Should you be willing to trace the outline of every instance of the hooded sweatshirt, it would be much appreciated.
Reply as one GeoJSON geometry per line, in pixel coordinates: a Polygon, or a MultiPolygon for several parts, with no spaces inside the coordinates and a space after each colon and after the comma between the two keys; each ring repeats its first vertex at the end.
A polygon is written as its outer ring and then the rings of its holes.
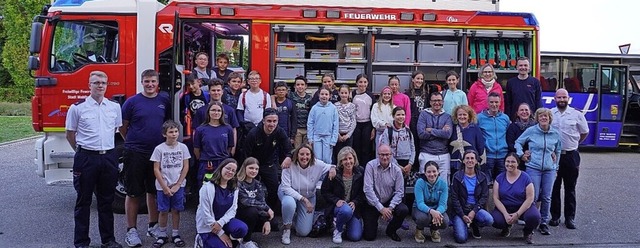
{"type": "Polygon", "coordinates": [[[516,140],[515,145],[516,153],[520,158],[524,154],[523,145],[528,144],[531,155],[529,160],[526,164],[527,169],[533,169],[541,171],[556,170],[558,169],[558,162],[560,161],[561,149],[561,142],[559,133],[553,128],[551,128],[547,131],[543,131],[539,124],[525,130],[523,134],[516,140]],[[552,158],[552,154],[555,154],[556,159],[554,163],[552,158]]]}
{"type": "Polygon", "coordinates": [[[320,101],[311,108],[307,124],[307,135],[309,142],[311,142],[318,137],[325,136],[329,136],[331,145],[335,145],[338,139],[339,131],[339,118],[338,114],[337,109],[333,103],[329,102],[323,105],[320,101]]]}
{"type": "Polygon", "coordinates": [[[478,116],[478,123],[483,133],[485,140],[485,146],[487,158],[496,159],[501,159],[506,157],[508,150],[506,139],[507,128],[510,123],[509,117],[501,112],[499,112],[494,116],[490,115],[488,110],[481,112],[478,116]]]}
{"type": "Polygon", "coordinates": [[[427,179],[424,175],[421,175],[419,179],[416,181],[414,193],[415,197],[414,207],[415,207],[422,212],[428,213],[430,209],[434,209],[439,212],[444,214],[447,208],[448,194],[448,187],[446,182],[438,177],[433,184],[429,183],[427,179]]]}
{"type": "Polygon", "coordinates": [[[434,113],[432,109],[428,108],[420,113],[417,125],[417,129],[420,140],[420,152],[436,155],[440,155],[448,153],[448,143],[452,133],[453,128],[451,116],[442,110],[438,114],[434,113]],[[432,128],[431,132],[426,132],[425,128],[432,128]],[[449,127],[448,130],[444,130],[445,125],[449,127]]]}
{"type": "Polygon", "coordinates": [[[284,191],[284,194],[290,196],[299,201],[302,197],[309,198],[315,197],[316,193],[316,186],[318,182],[325,178],[323,175],[329,171],[332,166],[316,158],[313,165],[310,165],[306,168],[302,168],[297,161],[288,168],[282,170],[280,190],[284,191]]]}
{"type": "Polygon", "coordinates": [[[385,130],[380,138],[381,144],[385,144],[390,146],[393,156],[397,160],[409,160],[409,163],[413,165],[415,158],[415,147],[414,138],[409,128],[405,125],[398,129],[394,126],[385,130]]]}

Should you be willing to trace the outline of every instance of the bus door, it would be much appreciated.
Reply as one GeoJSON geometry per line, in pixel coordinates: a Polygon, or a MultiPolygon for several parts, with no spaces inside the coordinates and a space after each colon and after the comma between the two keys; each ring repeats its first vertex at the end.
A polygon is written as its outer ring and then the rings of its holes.
{"type": "Polygon", "coordinates": [[[617,147],[623,128],[623,118],[626,108],[624,103],[628,74],[628,66],[624,65],[610,65],[600,64],[598,67],[597,79],[598,97],[598,117],[596,125],[596,129],[591,131],[595,137],[595,147],[617,147]]]}

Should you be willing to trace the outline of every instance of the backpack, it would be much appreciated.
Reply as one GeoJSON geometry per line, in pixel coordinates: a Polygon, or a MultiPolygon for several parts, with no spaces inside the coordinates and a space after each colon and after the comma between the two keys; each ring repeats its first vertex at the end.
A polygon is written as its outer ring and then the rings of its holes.
{"type": "MultiPolygon", "coordinates": [[[[389,145],[393,144],[392,143],[392,138],[393,130],[394,132],[393,126],[387,128],[388,130],[389,145]]],[[[412,137],[412,133],[410,129],[409,128],[405,126],[404,128],[407,129],[407,130],[409,134],[410,138],[414,138],[412,137]]]]}

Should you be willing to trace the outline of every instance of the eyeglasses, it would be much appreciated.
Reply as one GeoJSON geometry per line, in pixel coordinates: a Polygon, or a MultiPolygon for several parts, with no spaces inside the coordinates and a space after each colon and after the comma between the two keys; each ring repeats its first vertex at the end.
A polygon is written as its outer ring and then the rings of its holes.
{"type": "Polygon", "coordinates": [[[262,78],[258,77],[249,77],[248,80],[259,80],[262,78]]]}
{"type": "Polygon", "coordinates": [[[490,73],[493,73],[493,71],[483,71],[483,73],[488,73],[486,74],[490,73]]]}
{"type": "Polygon", "coordinates": [[[429,100],[432,102],[441,102],[444,100],[438,99],[434,100],[429,100]]]}
{"type": "Polygon", "coordinates": [[[90,82],[90,84],[95,85],[107,85],[107,82],[101,81],[93,81],[95,82],[90,82]]]}
{"type": "Polygon", "coordinates": [[[378,155],[381,157],[386,157],[391,156],[391,153],[379,153],[378,155]]]}

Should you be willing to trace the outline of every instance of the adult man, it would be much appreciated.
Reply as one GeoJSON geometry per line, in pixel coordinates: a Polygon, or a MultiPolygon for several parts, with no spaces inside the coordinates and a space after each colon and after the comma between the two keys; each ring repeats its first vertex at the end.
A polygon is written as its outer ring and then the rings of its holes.
{"type": "Polygon", "coordinates": [[[119,105],[104,98],[108,82],[106,73],[100,71],[91,71],[89,79],[90,96],[83,100],[72,105],[68,110],[65,127],[67,140],[76,153],[74,157],[73,174],[74,187],[77,193],[77,197],[74,214],[74,247],[89,247],[91,242],[89,235],[89,230],[92,195],[94,191],[97,199],[98,218],[102,247],[116,248],[122,246],[115,242],[114,231],[114,218],[112,210],[112,206],[118,171],[117,167],[118,159],[114,149],[114,137],[116,129],[122,125],[121,109],[119,105]]]}
{"type": "Polygon", "coordinates": [[[141,72],[143,91],[130,98],[124,103],[122,111],[123,123],[119,130],[125,141],[125,148],[123,156],[124,162],[123,172],[124,176],[124,183],[127,194],[125,201],[125,210],[127,222],[127,232],[125,240],[126,244],[131,247],[137,247],[143,245],[138,235],[136,225],[140,198],[146,193],[146,199],[149,216],[149,222],[147,235],[156,237],[159,230],[157,226],[158,218],[155,184],[155,177],[153,171],[153,164],[150,160],[153,151],[156,146],[164,141],[162,134],[162,125],[169,116],[170,102],[168,94],[164,92],[158,93],[158,73],[151,69],[141,72]]]}
{"type": "Polygon", "coordinates": [[[485,166],[480,169],[493,181],[499,173],[505,170],[504,161],[508,151],[508,147],[506,141],[506,135],[508,126],[510,123],[509,117],[500,111],[500,105],[501,101],[499,93],[491,92],[488,97],[488,102],[489,108],[478,115],[478,122],[485,139],[486,157],[487,155],[485,166]],[[494,169],[498,172],[493,174],[494,169]]]}
{"type": "Polygon", "coordinates": [[[561,88],[556,91],[555,96],[556,107],[552,109],[553,117],[552,127],[560,133],[561,143],[562,148],[557,175],[553,187],[551,203],[551,214],[552,218],[549,224],[552,226],[558,226],[560,222],[561,210],[561,205],[560,190],[564,181],[564,210],[565,224],[568,229],[576,229],[574,220],[576,209],[576,198],[575,189],[579,173],[580,157],[578,150],[579,144],[585,140],[589,132],[589,128],[583,114],[568,105],[569,97],[567,90],[561,88]]]}
{"type": "Polygon", "coordinates": [[[363,233],[363,238],[368,241],[376,240],[378,226],[378,219],[381,215],[385,221],[389,221],[385,232],[388,237],[395,241],[402,241],[396,232],[401,226],[403,221],[409,212],[408,208],[402,201],[404,193],[404,181],[401,168],[391,160],[391,148],[384,144],[379,146],[378,151],[378,158],[368,162],[365,169],[364,182],[364,192],[368,203],[363,206],[362,214],[364,226],[363,233]]]}
{"type": "Polygon", "coordinates": [[[292,147],[288,134],[282,128],[278,126],[278,118],[277,111],[272,108],[266,108],[263,114],[263,120],[254,128],[248,133],[244,142],[244,148],[247,157],[255,157],[261,164],[259,172],[260,180],[266,187],[268,195],[267,200],[267,204],[275,211],[281,210],[280,203],[277,196],[277,191],[279,183],[278,176],[278,163],[282,159],[281,168],[287,168],[291,165],[292,147]]]}
{"type": "Polygon", "coordinates": [[[448,142],[452,134],[452,117],[443,110],[443,98],[440,92],[434,92],[430,94],[430,103],[431,107],[421,111],[417,125],[418,136],[420,137],[419,173],[424,173],[425,165],[428,161],[433,161],[437,162],[440,168],[440,173],[439,177],[449,184],[450,160],[450,155],[448,149],[448,142]]]}
{"type": "Polygon", "coordinates": [[[530,106],[530,110],[533,114],[538,109],[542,107],[541,96],[541,83],[537,78],[529,76],[530,68],[529,58],[525,57],[519,57],[517,60],[517,64],[518,76],[512,78],[507,81],[505,99],[505,113],[514,121],[517,117],[517,111],[520,104],[526,103],[530,106]]]}

